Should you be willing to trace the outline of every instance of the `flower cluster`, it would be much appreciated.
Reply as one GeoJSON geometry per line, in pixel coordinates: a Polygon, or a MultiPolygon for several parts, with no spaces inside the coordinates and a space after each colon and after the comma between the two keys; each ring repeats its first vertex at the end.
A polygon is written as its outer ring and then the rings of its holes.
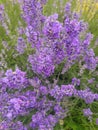
{"type": "MultiPolygon", "coordinates": [[[[30,54],[29,61],[32,66],[32,70],[37,73],[45,76],[49,76],[53,73],[54,73],[55,66],[59,65],[62,62],[66,60],[65,67],[67,63],[71,63],[69,64],[72,65],[76,62],[80,60],[80,56],[81,57],[81,61],[84,62],[87,69],[94,70],[96,67],[96,60],[92,50],[88,48],[89,45],[92,37],[93,36],[88,34],[86,38],[81,41],[80,37],[82,32],[83,33],[86,29],[85,25],[86,26],[83,22],[84,21],[79,21],[77,18],[71,19],[68,17],[65,19],[64,24],[59,22],[57,19],[58,19],[58,15],[56,14],[49,16],[44,22],[44,27],[42,27],[42,32],[43,32],[42,36],[38,38],[37,34],[34,33],[34,36],[32,35],[37,41],[37,44],[39,40],[38,39],[40,38],[40,49],[38,48],[37,47],[36,52],[32,57],[30,54]],[[47,68],[48,70],[50,72],[47,72],[47,68]],[[49,63],[49,67],[48,65],[49,63]]],[[[35,42],[31,41],[29,41],[33,44],[35,42]]],[[[30,35],[27,36],[30,37],[30,35]]]]}
{"type": "MultiPolygon", "coordinates": [[[[32,111],[34,111],[35,114],[32,115],[32,119],[31,123],[27,125],[27,128],[38,128],[39,130],[43,129],[41,128],[47,129],[51,128],[52,129],[59,120],[64,118],[66,116],[66,112],[59,103],[60,101],[60,99],[63,100],[64,96],[72,96],[74,90],[74,86],[72,85],[62,85],[61,89],[58,93],[54,93],[54,92],[56,88],[55,86],[52,90],[52,84],[50,87],[42,86],[42,84],[39,79],[33,78],[35,79],[28,79],[28,88],[31,84],[32,88],[32,90],[22,91],[9,91],[9,88],[5,88],[6,84],[4,84],[4,79],[3,77],[1,81],[2,82],[1,86],[2,94],[0,98],[0,103],[2,104],[0,108],[1,111],[0,112],[2,116],[3,120],[10,121],[10,123],[16,118],[19,116],[26,116],[32,111]],[[58,97],[61,93],[62,98],[60,97],[58,97]],[[59,100],[59,102],[58,103],[57,97],[59,100]],[[54,100],[50,100],[53,98],[54,98],[54,100]],[[71,88],[72,90],[69,89],[71,88]],[[59,95],[57,94],[59,93],[59,95]],[[53,113],[55,114],[52,114],[53,113]]],[[[20,79],[20,90],[22,86],[21,82],[23,82],[20,79]]],[[[10,128],[10,124],[9,126],[5,126],[9,128],[10,128]]],[[[11,85],[13,86],[13,84],[9,84],[11,85]]],[[[22,89],[25,90],[25,88],[22,89]]],[[[12,124],[11,127],[13,127],[12,124]]],[[[22,75],[21,77],[23,78],[22,75]]],[[[18,86],[17,87],[19,90],[18,86]]],[[[58,89],[60,88],[59,86],[58,89]]],[[[9,81],[7,82],[9,83],[9,81]]],[[[3,125],[2,127],[4,127],[3,125]]],[[[18,125],[17,126],[18,128],[18,125]]]]}
{"type": "Polygon", "coordinates": [[[62,85],[61,87],[57,86],[54,87],[50,92],[51,96],[53,96],[57,101],[61,101],[61,99],[65,96],[69,96],[69,97],[73,95],[75,88],[74,90],[74,86],[69,84],[70,85],[62,85]]]}
{"type": "Polygon", "coordinates": [[[89,88],[88,88],[84,90],[75,90],[77,91],[73,94],[76,96],[81,97],[79,98],[84,99],[84,101],[88,104],[90,104],[94,102],[94,100],[98,100],[98,94],[92,92],[92,90],[91,92],[89,88]]]}
{"type": "MultiPolygon", "coordinates": [[[[19,54],[23,54],[28,45],[34,50],[34,54],[27,54],[28,58],[27,60],[28,62],[28,66],[27,71],[23,71],[17,67],[14,72],[12,69],[7,69],[5,73],[0,76],[0,115],[2,120],[0,123],[0,130],[8,130],[12,129],[17,130],[21,129],[22,130],[36,129],[41,130],[53,130],[55,126],[58,122],[66,117],[70,109],[68,105],[63,103],[66,101],[70,104],[70,102],[77,98],[83,99],[85,104],[89,105],[95,101],[98,101],[98,94],[92,91],[91,90],[88,85],[91,81],[87,79],[87,83],[84,82],[84,85],[81,81],[83,72],[82,71],[80,76],[79,72],[83,68],[85,73],[89,72],[91,80],[94,73],[96,71],[98,60],[95,55],[93,49],[90,48],[90,43],[92,39],[92,34],[86,33],[87,29],[87,24],[81,20],[74,14],[71,15],[70,6],[71,6],[69,3],[65,9],[65,17],[60,23],[58,14],[54,14],[50,16],[44,16],[43,11],[43,7],[47,0],[23,0],[22,3],[22,17],[26,23],[26,27],[20,28],[19,32],[21,36],[18,38],[17,45],[15,45],[15,48],[19,54]],[[77,65],[75,73],[68,73],[72,67],[77,65]],[[64,79],[64,83],[59,81],[59,78],[64,78],[62,77],[67,76],[64,79]],[[66,75],[71,74],[70,78],[66,75]],[[22,37],[24,34],[25,38],[22,37]],[[57,68],[61,67],[60,70],[57,68]],[[57,72],[55,76],[56,70],[57,72]]],[[[89,107],[88,109],[83,109],[84,116],[91,117],[93,114],[89,107]]],[[[2,5],[0,7],[3,11],[2,5]]],[[[2,18],[0,15],[0,19],[2,18]]]]}
{"type": "Polygon", "coordinates": [[[5,74],[5,77],[2,78],[2,82],[4,83],[2,83],[4,87],[5,86],[7,88],[14,89],[18,89],[25,88],[27,83],[26,74],[26,73],[22,71],[17,68],[16,71],[13,72],[11,69],[7,70],[5,74]]]}
{"type": "Polygon", "coordinates": [[[39,51],[38,49],[35,54],[32,56],[31,54],[29,57],[29,59],[28,59],[32,66],[32,70],[36,73],[41,74],[45,76],[50,76],[53,72],[54,74],[54,69],[55,67],[53,61],[52,63],[53,59],[52,61],[53,56],[52,58],[53,55],[51,54],[53,53],[51,49],[52,48],[44,47],[43,49],[43,46],[41,50],[41,47],[39,51]]]}

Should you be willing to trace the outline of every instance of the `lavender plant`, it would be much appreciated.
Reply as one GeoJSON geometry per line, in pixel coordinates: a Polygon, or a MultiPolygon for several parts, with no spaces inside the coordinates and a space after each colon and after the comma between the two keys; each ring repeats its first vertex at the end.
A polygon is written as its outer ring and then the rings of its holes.
{"type": "MultiPolygon", "coordinates": [[[[95,54],[92,48],[90,48],[90,44],[93,38],[92,34],[88,32],[87,24],[82,20],[80,20],[77,14],[71,12],[71,4],[67,2],[64,12],[64,19],[59,21],[59,17],[57,13],[46,17],[43,13],[43,8],[47,1],[45,0],[22,0],[21,3],[21,15],[24,21],[25,21],[25,25],[21,25],[22,23],[20,22],[18,30],[18,34],[14,37],[18,40],[15,40],[16,44],[13,49],[15,54],[11,56],[15,59],[25,56],[25,60],[24,64],[13,68],[8,69],[4,69],[5,72],[0,76],[0,115],[1,119],[0,124],[0,130],[38,130],[50,130],[59,129],[55,126],[59,123],[63,126],[61,129],[63,129],[66,124],[63,121],[70,117],[75,107],[81,107],[81,114],[85,116],[85,118],[91,122],[96,118],[96,124],[98,124],[97,110],[94,114],[93,108],[94,104],[98,102],[98,91],[97,87],[98,81],[97,77],[98,73],[97,70],[98,58],[95,54]],[[32,51],[28,51],[29,48],[32,51]]],[[[1,23],[3,18],[3,12],[1,13],[1,23]]],[[[2,27],[5,31],[9,28],[2,27]]],[[[7,48],[9,52],[8,45],[5,51],[7,48]]],[[[4,10],[4,8],[0,7],[4,10]]]]}

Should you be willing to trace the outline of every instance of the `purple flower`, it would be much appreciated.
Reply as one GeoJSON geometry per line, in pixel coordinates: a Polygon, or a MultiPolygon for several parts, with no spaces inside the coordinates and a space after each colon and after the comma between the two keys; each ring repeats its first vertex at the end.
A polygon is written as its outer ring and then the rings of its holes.
{"type": "Polygon", "coordinates": [[[95,78],[92,78],[88,80],[88,83],[91,84],[94,82],[95,78]]]}
{"type": "Polygon", "coordinates": [[[58,121],[58,120],[54,115],[50,114],[50,116],[49,114],[47,118],[50,124],[50,129],[52,127],[53,128],[58,121]]]}
{"type": "Polygon", "coordinates": [[[50,95],[54,97],[57,101],[60,101],[63,97],[63,95],[59,86],[55,86],[51,91],[50,89],[50,95]]]}
{"type": "Polygon", "coordinates": [[[19,115],[25,114],[26,113],[25,104],[27,103],[19,98],[14,98],[10,100],[9,103],[8,110],[7,117],[9,120],[12,116],[12,119],[18,116],[19,115]]]}
{"type": "Polygon", "coordinates": [[[37,77],[32,78],[34,79],[28,79],[29,84],[35,88],[35,89],[40,87],[41,83],[40,79],[37,77]]]}
{"type": "Polygon", "coordinates": [[[39,112],[32,116],[32,120],[31,125],[32,128],[38,128],[40,130],[44,129],[45,130],[49,129],[53,130],[53,128],[57,122],[58,121],[55,116],[51,115],[51,114],[47,116],[45,115],[43,111],[41,112],[39,112]]]}
{"type": "Polygon", "coordinates": [[[80,79],[74,78],[72,80],[72,84],[75,85],[79,86],[80,84],[80,79]]]}
{"type": "Polygon", "coordinates": [[[96,124],[98,125],[98,117],[96,120],[96,124]]]}
{"type": "Polygon", "coordinates": [[[43,95],[47,95],[48,94],[48,90],[45,86],[41,86],[40,89],[39,89],[41,94],[43,95]]]}
{"type": "Polygon", "coordinates": [[[56,104],[54,107],[54,109],[56,116],[57,119],[62,119],[66,116],[66,112],[65,111],[60,105],[56,104]]]}
{"type": "Polygon", "coordinates": [[[74,86],[70,84],[68,85],[61,85],[61,91],[63,95],[68,96],[72,96],[74,93],[74,86]]]}
{"type": "Polygon", "coordinates": [[[36,73],[40,74],[46,77],[51,76],[49,75],[53,74],[55,67],[53,62],[52,61],[52,52],[51,48],[45,47],[44,48],[40,48],[40,50],[36,51],[36,52],[33,56],[29,56],[29,59],[28,59],[32,66],[32,70],[36,73]]]}
{"type": "Polygon", "coordinates": [[[67,33],[67,35],[71,38],[77,37],[78,36],[80,32],[82,32],[85,26],[84,25],[82,21],[78,21],[77,19],[73,19],[71,20],[68,16],[65,20],[65,29],[67,33]]]}
{"type": "Polygon", "coordinates": [[[84,90],[78,90],[76,94],[74,95],[79,97],[83,99],[84,99],[87,104],[91,104],[94,100],[95,98],[95,94],[94,94],[88,89],[84,90]]]}
{"type": "Polygon", "coordinates": [[[83,109],[84,116],[88,116],[86,117],[92,116],[93,113],[92,112],[90,109],[90,108],[86,109],[83,109]]]}
{"type": "Polygon", "coordinates": [[[25,33],[27,37],[29,42],[31,43],[32,47],[32,48],[37,47],[37,48],[40,47],[41,43],[40,35],[38,31],[34,31],[33,27],[29,25],[26,29],[25,33]]]}
{"type": "Polygon", "coordinates": [[[62,100],[64,96],[69,96],[69,97],[73,95],[74,93],[74,86],[69,84],[70,85],[62,85],[60,86],[62,87],[56,86],[51,90],[50,91],[50,95],[54,97],[57,101],[61,101],[61,98],[62,100]]]}
{"type": "Polygon", "coordinates": [[[84,46],[84,50],[86,50],[86,49],[90,44],[91,40],[93,39],[93,35],[91,33],[87,33],[85,38],[83,42],[82,43],[84,46]]]}
{"type": "Polygon", "coordinates": [[[4,5],[3,4],[1,5],[0,3],[0,22],[2,22],[4,18],[3,14],[4,16],[4,5]]]}
{"type": "Polygon", "coordinates": [[[43,2],[41,0],[40,2],[36,0],[24,0],[23,5],[23,17],[25,21],[27,24],[26,33],[28,40],[31,44],[34,49],[35,46],[35,48],[39,46],[40,45],[39,36],[39,32],[41,32],[41,28],[44,21],[45,17],[42,13],[43,10],[41,9],[43,9],[42,4],[43,6],[43,2]],[[37,36],[37,41],[36,39],[37,36]]]}
{"type": "Polygon", "coordinates": [[[53,57],[53,62],[56,64],[60,64],[65,58],[66,57],[64,49],[64,45],[60,42],[55,42],[55,44],[54,42],[52,46],[54,55],[53,54],[54,59],[53,57]]]}
{"type": "Polygon", "coordinates": [[[26,46],[27,48],[25,41],[22,37],[19,37],[18,39],[16,49],[18,53],[19,51],[19,54],[23,54],[25,50],[26,46]]]}
{"type": "Polygon", "coordinates": [[[32,116],[32,118],[31,127],[34,128],[39,127],[40,123],[42,122],[45,117],[45,114],[42,112],[37,112],[36,114],[32,116]]]}
{"type": "Polygon", "coordinates": [[[7,130],[8,128],[8,123],[7,125],[6,121],[1,121],[0,124],[0,130],[7,130]]]}
{"type": "Polygon", "coordinates": [[[90,70],[95,70],[97,65],[96,62],[94,51],[91,49],[87,51],[86,52],[86,56],[85,54],[84,59],[86,66],[86,68],[90,70]]]}
{"type": "Polygon", "coordinates": [[[11,122],[7,121],[6,123],[6,121],[2,121],[1,123],[0,121],[0,130],[9,130],[10,129],[17,130],[21,129],[22,130],[26,130],[28,129],[24,126],[23,126],[22,122],[19,121],[15,122],[11,122]]]}
{"type": "Polygon", "coordinates": [[[41,0],[41,4],[46,4],[47,2],[47,0],[41,0]]]}
{"type": "Polygon", "coordinates": [[[6,86],[7,87],[11,89],[11,88],[15,89],[19,89],[27,87],[27,82],[26,73],[22,71],[17,68],[14,72],[10,69],[6,71],[5,76],[7,77],[2,78],[2,81],[6,86]]]}
{"type": "Polygon", "coordinates": [[[62,25],[59,21],[55,20],[58,18],[56,17],[55,19],[54,15],[57,15],[55,14],[51,16],[48,16],[50,17],[46,19],[43,30],[45,36],[46,36],[50,39],[55,39],[60,38],[60,34],[62,30],[62,25]]]}
{"type": "Polygon", "coordinates": [[[71,2],[67,2],[65,6],[64,15],[66,17],[68,17],[72,15],[71,12],[71,2]]]}

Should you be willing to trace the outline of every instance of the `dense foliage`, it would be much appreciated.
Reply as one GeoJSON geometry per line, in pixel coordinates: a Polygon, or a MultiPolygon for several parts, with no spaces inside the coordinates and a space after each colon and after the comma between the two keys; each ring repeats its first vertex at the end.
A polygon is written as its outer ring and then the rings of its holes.
{"type": "MultiPolygon", "coordinates": [[[[49,16],[44,15],[43,11],[44,5],[48,2],[45,0],[24,0],[19,2],[21,4],[20,8],[22,20],[20,20],[18,24],[19,26],[16,31],[16,34],[14,35],[11,30],[11,21],[9,18],[4,6],[0,4],[0,19],[1,27],[6,34],[6,39],[2,39],[2,48],[3,48],[1,56],[1,66],[4,62],[4,66],[1,67],[0,84],[0,115],[1,119],[0,124],[0,130],[36,130],[51,130],[55,129],[59,121],[62,127],[63,123],[63,120],[71,116],[72,112],[73,106],[81,107],[81,111],[84,116],[91,122],[93,122],[93,117],[96,118],[96,124],[98,124],[98,111],[92,111],[92,104],[97,103],[98,99],[98,80],[97,75],[98,58],[95,54],[93,48],[90,47],[90,44],[94,36],[88,31],[88,25],[82,20],[80,20],[79,15],[71,11],[71,4],[67,2],[64,12],[64,17],[59,20],[59,15],[55,13],[49,16]],[[7,62],[7,56],[11,53],[12,60],[15,62],[11,69],[10,62],[7,62]],[[14,39],[18,43],[12,46],[6,42],[8,40],[10,41],[14,39]],[[22,65],[22,60],[24,56],[24,62],[22,65]],[[19,63],[14,61],[18,59],[19,63]]],[[[97,45],[97,41],[93,47],[95,48],[97,45]]]]}

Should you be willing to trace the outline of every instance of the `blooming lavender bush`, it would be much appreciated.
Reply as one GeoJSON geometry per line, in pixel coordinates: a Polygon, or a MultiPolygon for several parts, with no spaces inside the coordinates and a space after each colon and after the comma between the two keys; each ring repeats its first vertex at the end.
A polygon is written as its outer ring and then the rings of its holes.
{"type": "MultiPolygon", "coordinates": [[[[1,66],[1,70],[4,70],[0,78],[0,115],[1,119],[0,124],[0,130],[37,130],[44,130],[63,129],[55,126],[60,122],[61,126],[66,125],[66,121],[62,122],[74,114],[71,112],[75,111],[75,107],[77,107],[81,110],[80,113],[86,117],[84,118],[92,122],[96,117],[96,125],[98,121],[97,111],[94,112],[92,108],[98,99],[98,94],[97,84],[98,80],[97,77],[98,73],[97,70],[98,58],[95,54],[93,49],[90,46],[91,40],[93,39],[93,35],[90,33],[88,33],[87,23],[82,20],[80,20],[77,14],[71,12],[71,4],[67,2],[64,12],[64,19],[60,20],[58,14],[53,14],[50,16],[45,16],[43,12],[43,8],[47,1],[45,0],[24,0],[20,1],[21,5],[20,9],[22,18],[25,22],[23,25],[21,21],[19,22],[16,35],[11,34],[10,29],[7,25],[12,24],[11,23],[9,18],[9,24],[6,20],[8,15],[4,11],[3,5],[0,6],[1,10],[0,20],[2,28],[4,29],[10,41],[14,36],[16,44],[11,47],[2,39],[3,47],[8,55],[11,51],[13,55],[11,55],[12,59],[15,63],[13,68],[10,68],[9,62],[7,62],[7,58],[3,59],[8,63],[8,67],[2,68],[1,66]],[[22,65],[23,56],[24,58],[24,62],[22,65]],[[17,59],[19,60],[17,63],[17,59]]],[[[16,2],[12,4],[17,4],[16,2]]],[[[1,62],[2,65],[2,59],[1,62]]]]}

